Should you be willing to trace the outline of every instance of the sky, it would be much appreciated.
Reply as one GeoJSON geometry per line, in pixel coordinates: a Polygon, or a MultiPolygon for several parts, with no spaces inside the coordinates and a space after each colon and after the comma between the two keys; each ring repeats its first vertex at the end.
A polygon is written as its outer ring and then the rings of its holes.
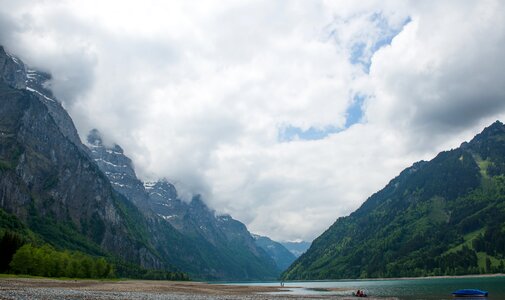
{"type": "Polygon", "coordinates": [[[251,232],[283,241],[312,240],[321,234],[339,217],[348,215],[405,168],[422,159],[429,160],[441,151],[457,147],[496,120],[505,121],[505,1],[495,0],[398,1],[260,0],[251,1],[211,0],[194,1],[130,0],[117,1],[91,0],[0,0],[0,44],[31,66],[52,73],[51,88],[72,117],[82,139],[92,127],[99,129],[110,143],[119,143],[133,160],[137,174],[143,180],[166,178],[175,184],[184,200],[199,193],[218,214],[226,213],[245,223],[251,232]]]}

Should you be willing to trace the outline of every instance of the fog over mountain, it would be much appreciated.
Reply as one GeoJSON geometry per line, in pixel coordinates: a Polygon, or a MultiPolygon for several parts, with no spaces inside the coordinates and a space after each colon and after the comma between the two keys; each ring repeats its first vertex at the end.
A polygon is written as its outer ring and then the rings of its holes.
{"type": "Polygon", "coordinates": [[[211,207],[221,214],[228,213],[246,224],[251,231],[278,240],[312,240],[336,220],[359,207],[365,199],[414,162],[432,157],[441,150],[454,148],[497,119],[505,120],[505,2],[497,0],[475,1],[312,1],[94,1],[53,1],[7,0],[0,5],[0,43],[30,66],[52,74],[51,89],[71,115],[83,140],[91,128],[99,128],[107,142],[121,144],[126,155],[132,158],[136,173],[145,181],[166,178],[175,183],[183,198],[201,193],[211,207]]]}

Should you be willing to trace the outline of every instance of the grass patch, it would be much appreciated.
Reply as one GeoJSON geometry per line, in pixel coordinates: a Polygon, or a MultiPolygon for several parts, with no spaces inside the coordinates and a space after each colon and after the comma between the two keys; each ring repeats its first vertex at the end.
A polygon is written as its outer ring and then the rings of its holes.
{"type": "Polygon", "coordinates": [[[449,218],[449,217],[445,211],[445,207],[444,198],[436,196],[431,199],[432,204],[431,206],[431,210],[429,214],[429,217],[433,222],[438,223],[442,223],[446,222],[449,218]]]}
{"type": "Polygon", "coordinates": [[[489,160],[483,160],[479,157],[475,157],[475,160],[478,166],[479,166],[480,172],[483,178],[489,178],[489,174],[488,176],[487,171],[488,167],[493,163],[489,160]]]}
{"type": "Polygon", "coordinates": [[[463,236],[464,240],[464,242],[451,248],[444,253],[443,255],[449,254],[451,253],[455,253],[461,250],[462,250],[463,246],[467,246],[469,249],[473,249],[473,243],[472,245],[473,240],[485,232],[485,228],[481,228],[481,229],[475,231],[467,234],[463,236]]]}
{"type": "Polygon", "coordinates": [[[486,258],[490,257],[489,258],[491,262],[491,266],[494,267],[498,267],[503,260],[505,264],[505,260],[499,259],[496,258],[496,257],[486,254],[488,253],[482,252],[477,252],[478,264],[479,269],[486,269],[486,258]]]}
{"type": "Polygon", "coordinates": [[[0,273],[0,278],[44,278],[44,277],[28,275],[9,274],[4,273],[0,273]]]}
{"type": "Polygon", "coordinates": [[[16,274],[12,274],[0,273],[0,279],[17,278],[39,279],[58,280],[69,280],[76,281],[74,280],[85,281],[92,281],[111,282],[115,282],[129,280],[135,280],[137,279],[119,278],[81,278],[59,277],[52,277],[36,276],[32,275],[16,274]]]}

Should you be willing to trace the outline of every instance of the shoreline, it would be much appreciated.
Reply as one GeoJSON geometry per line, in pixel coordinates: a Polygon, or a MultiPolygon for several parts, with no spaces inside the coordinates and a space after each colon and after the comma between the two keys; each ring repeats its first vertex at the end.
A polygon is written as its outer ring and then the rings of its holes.
{"type": "MultiPolygon", "coordinates": [[[[218,284],[211,284],[203,282],[171,281],[127,280],[112,281],[60,279],[38,278],[12,278],[2,277],[0,281],[0,299],[104,299],[111,300],[122,299],[168,299],[199,300],[216,299],[220,300],[243,299],[251,300],[282,299],[330,299],[341,300],[354,298],[349,296],[289,294],[290,288],[275,286],[232,285],[218,284]]],[[[372,299],[393,300],[398,298],[380,298],[368,297],[372,299]]]]}
{"type": "MultiPolygon", "coordinates": [[[[285,284],[287,282],[329,282],[336,281],[334,282],[343,281],[376,281],[399,280],[405,280],[428,279],[446,279],[469,278],[486,278],[501,277],[505,277],[505,273],[496,273],[494,274],[479,274],[457,275],[447,275],[435,276],[413,277],[408,277],[374,278],[358,278],[354,279],[350,278],[344,279],[332,279],[310,280],[284,280],[285,284]]],[[[246,282],[229,282],[232,283],[248,283],[246,282]]],[[[270,281],[273,282],[281,282],[280,281],[270,281]]],[[[255,283],[252,280],[251,283],[255,283]]],[[[269,280],[264,282],[270,282],[269,280]]]]}

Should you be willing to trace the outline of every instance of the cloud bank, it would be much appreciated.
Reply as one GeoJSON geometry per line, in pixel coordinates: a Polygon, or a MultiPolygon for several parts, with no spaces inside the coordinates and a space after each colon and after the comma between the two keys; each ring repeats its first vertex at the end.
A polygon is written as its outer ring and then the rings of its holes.
{"type": "Polygon", "coordinates": [[[3,2],[0,8],[0,43],[31,65],[53,74],[52,88],[72,116],[82,138],[92,128],[98,128],[110,139],[123,146],[136,165],[137,173],[144,179],[167,177],[177,184],[183,195],[202,193],[209,205],[221,213],[228,213],[247,224],[251,231],[280,240],[314,239],[338,218],[351,212],[404,168],[421,159],[429,159],[439,151],[457,146],[496,119],[503,119],[505,111],[505,4],[501,1],[362,1],[358,4],[345,1],[106,1],[47,1],[13,0],[3,2]]]}

